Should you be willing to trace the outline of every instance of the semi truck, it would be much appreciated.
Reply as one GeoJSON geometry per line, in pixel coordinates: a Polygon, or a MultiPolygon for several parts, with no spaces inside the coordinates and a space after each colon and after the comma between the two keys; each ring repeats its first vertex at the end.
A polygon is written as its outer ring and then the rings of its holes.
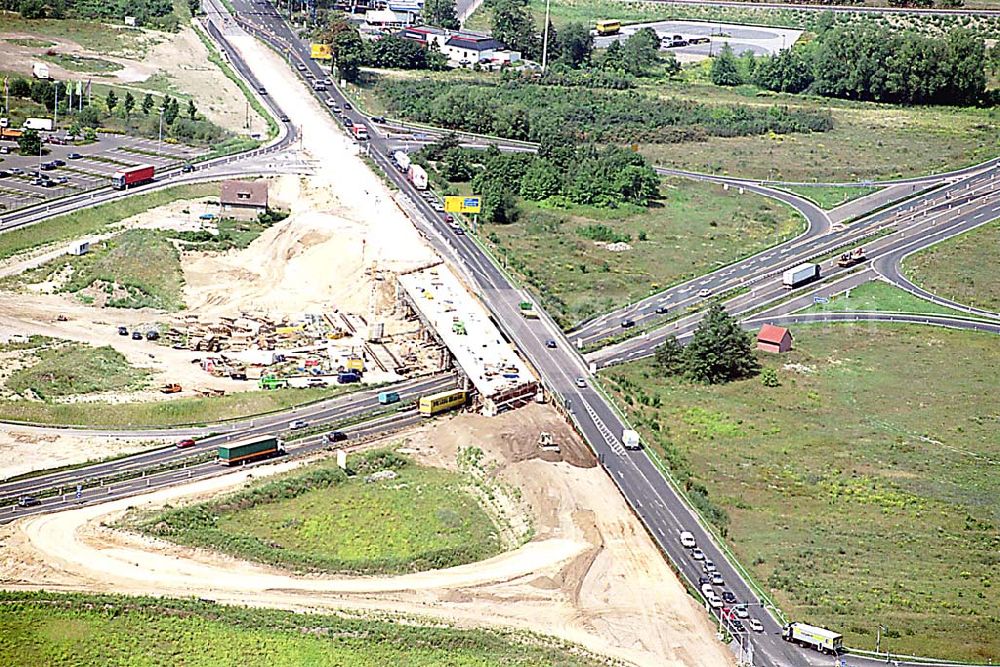
{"type": "Polygon", "coordinates": [[[32,68],[32,73],[35,78],[42,79],[49,79],[50,75],[48,65],[43,63],[33,63],[32,68]]]}
{"type": "Polygon", "coordinates": [[[408,174],[411,164],[410,156],[405,151],[394,151],[393,156],[394,160],[398,167],[401,173],[408,174]]]}
{"type": "Polygon", "coordinates": [[[362,124],[356,124],[351,128],[355,139],[360,141],[364,140],[368,140],[369,137],[367,127],[362,124]]]}
{"type": "Polygon", "coordinates": [[[112,176],[112,185],[115,189],[124,190],[132,186],[138,185],[152,181],[154,177],[155,169],[154,165],[142,165],[126,169],[115,172],[112,176]]]}
{"type": "Polygon", "coordinates": [[[797,622],[793,622],[783,627],[782,638],[788,642],[792,642],[829,654],[839,654],[843,648],[842,635],[838,633],[819,627],[797,622]]]}
{"type": "Polygon", "coordinates": [[[633,450],[637,450],[641,448],[639,433],[630,429],[624,429],[622,435],[622,442],[625,449],[633,450]]]}
{"type": "Polygon", "coordinates": [[[428,186],[428,179],[426,171],[419,165],[415,164],[411,164],[407,173],[408,180],[412,183],[415,189],[420,190],[426,190],[428,186]]]}
{"type": "Polygon", "coordinates": [[[24,129],[31,129],[51,132],[54,127],[52,118],[26,118],[23,125],[24,129]]]}
{"type": "Polygon", "coordinates": [[[218,449],[218,464],[232,466],[255,461],[285,453],[283,442],[274,436],[259,437],[225,445],[220,445],[218,449]]]}
{"type": "Polygon", "coordinates": [[[820,278],[820,268],[818,264],[810,263],[804,263],[787,270],[782,275],[782,283],[785,288],[794,288],[820,278]]]}

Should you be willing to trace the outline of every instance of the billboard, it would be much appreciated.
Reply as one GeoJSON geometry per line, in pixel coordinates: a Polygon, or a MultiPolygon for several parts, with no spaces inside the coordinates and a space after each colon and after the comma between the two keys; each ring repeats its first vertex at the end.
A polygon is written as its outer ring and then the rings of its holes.
{"type": "Polygon", "coordinates": [[[463,197],[465,196],[445,196],[445,211],[456,213],[480,213],[481,209],[481,198],[477,196],[463,197]]]}
{"type": "Polygon", "coordinates": [[[331,45],[327,44],[311,43],[310,46],[310,58],[317,60],[332,60],[332,54],[331,45]]]}

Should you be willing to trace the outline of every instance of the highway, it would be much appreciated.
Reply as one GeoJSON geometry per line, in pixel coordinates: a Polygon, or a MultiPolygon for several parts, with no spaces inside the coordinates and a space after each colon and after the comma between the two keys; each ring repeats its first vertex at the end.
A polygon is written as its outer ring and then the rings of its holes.
{"type": "Polygon", "coordinates": [[[758,9],[800,10],[817,12],[895,14],[939,15],[968,16],[984,16],[991,17],[1000,16],[1000,10],[959,8],[955,9],[934,8],[920,9],[905,7],[890,7],[846,5],[810,4],[799,4],[770,2],[713,0],[651,0],[654,2],[667,5],[680,5],[758,9]]]}

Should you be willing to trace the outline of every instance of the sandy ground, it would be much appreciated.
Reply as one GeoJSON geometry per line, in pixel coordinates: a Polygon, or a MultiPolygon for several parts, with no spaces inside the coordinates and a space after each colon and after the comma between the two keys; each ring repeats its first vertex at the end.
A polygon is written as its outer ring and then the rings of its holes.
{"type": "Polygon", "coordinates": [[[166,33],[144,30],[142,42],[144,53],[141,59],[129,54],[113,55],[91,51],[70,40],[45,35],[26,33],[0,32],[0,62],[5,62],[5,68],[30,77],[33,62],[46,62],[52,77],[61,80],[91,80],[126,85],[134,91],[145,93],[143,83],[158,72],[166,75],[175,89],[192,97],[202,114],[211,121],[234,132],[244,134],[263,133],[267,130],[264,118],[248,107],[241,89],[208,60],[208,50],[191,28],[185,27],[177,33],[166,33]],[[91,57],[115,62],[123,67],[119,71],[103,73],[82,73],[65,69],[52,62],[37,58],[49,50],[62,54],[91,57]],[[24,47],[5,40],[13,38],[35,38],[54,43],[52,47],[24,47]],[[247,126],[248,113],[250,122],[247,126]]]}
{"type": "MultiPolygon", "coordinates": [[[[709,619],[686,593],[592,456],[556,413],[546,406],[534,405],[494,418],[465,415],[408,433],[404,446],[423,462],[454,466],[457,448],[472,445],[482,448],[504,481],[519,486],[536,528],[536,538],[519,548],[483,562],[443,570],[391,577],[295,576],[275,569],[116,531],[106,526],[130,506],[153,506],[206,496],[240,485],[247,477],[241,472],[136,498],[17,521],[0,529],[0,585],[6,588],[38,588],[205,597],[225,602],[298,609],[365,608],[431,615],[464,625],[497,625],[518,627],[555,635],[636,665],[721,666],[733,664],[729,651],[715,640],[709,619]],[[540,456],[535,443],[540,429],[554,433],[563,453],[540,456]]],[[[276,472],[295,464],[273,465],[276,472]]]]}
{"type": "Polygon", "coordinates": [[[169,442],[152,439],[99,438],[73,435],[71,431],[58,434],[4,424],[0,430],[0,479],[7,479],[24,473],[128,454],[154,448],[169,442]]]}

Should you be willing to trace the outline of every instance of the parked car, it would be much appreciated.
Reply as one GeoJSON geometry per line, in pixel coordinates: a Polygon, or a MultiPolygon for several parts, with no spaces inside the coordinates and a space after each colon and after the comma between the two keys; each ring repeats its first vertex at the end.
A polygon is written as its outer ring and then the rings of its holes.
{"type": "Polygon", "coordinates": [[[262,95],[266,95],[267,93],[267,91],[265,87],[263,86],[259,86],[258,88],[258,92],[262,95]]]}
{"type": "Polygon", "coordinates": [[[693,549],[697,547],[696,541],[694,536],[691,532],[687,531],[682,531],[680,534],[679,539],[682,546],[686,548],[693,549]]]}
{"type": "Polygon", "coordinates": [[[67,156],[68,159],[79,159],[85,156],[77,152],[70,152],[67,156]]]}
{"type": "Polygon", "coordinates": [[[139,331],[133,331],[131,337],[134,340],[142,340],[143,338],[142,333],[139,331]]]}
{"type": "Polygon", "coordinates": [[[375,116],[371,117],[372,122],[378,124],[385,124],[387,121],[385,117],[379,116],[375,116]]]}
{"type": "Polygon", "coordinates": [[[18,175],[22,175],[25,173],[23,169],[15,167],[14,167],[10,170],[12,174],[18,175]]]}
{"type": "Polygon", "coordinates": [[[709,605],[714,609],[718,609],[723,607],[722,601],[716,596],[712,596],[708,598],[709,605]]]}
{"type": "Polygon", "coordinates": [[[304,420],[294,420],[288,424],[289,429],[295,430],[302,429],[308,427],[309,423],[304,420]]]}
{"type": "Polygon", "coordinates": [[[63,176],[56,179],[55,178],[55,182],[59,184],[67,184],[69,181],[68,177],[63,176]]]}
{"type": "Polygon", "coordinates": [[[52,161],[52,165],[53,164],[58,167],[61,167],[66,165],[65,161],[61,159],[56,159],[52,161]]]}
{"type": "Polygon", "coordinates": [[[182,173],[189,173],[193,171],[194,169],[193,165],[189,164],[190,163],[186,163],[181,167],[182,173]]]}
{"type": "Polygon", "coordinates": [[[711,581],[710,577],[704,576],[699,576],[698,581],[699,586],[703,586],[707,584],[711,585],[711,581]]]}
{"type": "Polygon", "coordinates": [[[150,341],[158,340],[159,336],[159,332],[155,330],[150,330],[146,332],[146,339],[150,341]]]}
{"type": "Polygon", "coordinates": [[[192,439],[184,439],[176,442],[176,448],[185,448],[192,447],[196,445],[196,441],[192,439]]]}
{"type": "Polygon", "coordinates": [[[127,327],[123,326],[119,326],[117,329],[118,335],[124,336],[128,336],[128,332],[127,327]]]}
{"type": "Polygon", "coordinates": [[[692,558],[696,560],[704,560],[705,556],[704,552],[699,548],[694,548],[691,553],[692,558]]]}

